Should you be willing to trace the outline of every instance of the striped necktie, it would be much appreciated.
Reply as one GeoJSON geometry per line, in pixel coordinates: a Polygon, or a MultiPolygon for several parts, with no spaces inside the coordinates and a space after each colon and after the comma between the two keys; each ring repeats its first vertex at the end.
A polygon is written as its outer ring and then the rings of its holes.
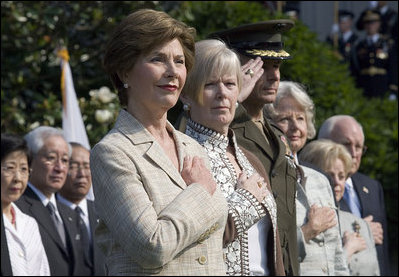
{"type": "Polygon", "coordinates": [[[357,217],[361,218],[360,204],[355,191],[353,187],[347,181],[345,184],[345,188],[344,195],[343,197],[346,202],[347,203],[352,214],[356,215],[357,217]]]}

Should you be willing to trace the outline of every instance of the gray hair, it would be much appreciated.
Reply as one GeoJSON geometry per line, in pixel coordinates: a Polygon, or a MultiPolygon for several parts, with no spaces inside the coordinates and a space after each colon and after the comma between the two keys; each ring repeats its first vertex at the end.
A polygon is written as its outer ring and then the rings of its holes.
{"type": "Polygon", "coordinates": [[[363,129],[361,124],[353,117],[349,115],[334,115],[325,120],[321,126],[319,130],[318,137],[318,139],[330,139],[331,137],[332,130],[333,130],[335,126],[339,121],[347,119],[347,120],[351,120],[358,124],[363,134],[363,129]]]}
{"type": "Polygon", "coordinates": [[[32,154],[33,159],[36,155],[44,145],[44,141],[49,137],[54,136],[59,136],[63,138],[66,142],[68,146],[68,156],[71,157],[72,152],[72,148],[70,144],[66,141],[63,130],[58,129],[53,127],[47,126],[40,126],[27,133],[24,137],[25,141],[26,140],[28,147],[32,154]]]}
{"type": "Polygon", "coordinates": [[[307,93],[304,86],[300,83],[289,81],[281,81],[278,90],[275,101],[273,103],[264,105],[264,109],[266,116],[273,120],[277,117],[277,113],[276,108],[283,99],[289,97],[293,98],[303,109],[305,112],[307,127],[307,138],[310,139],[314,138],[316,134],[315,123],[315,108],[314,103],[307,93]]]}
{"type": "Polygon", "coordinates": [[[192,71],[188,74],[187,79],[182,91],[182,94],[187,96],[201,104],[202,102],[202,93],[206,83],[215,73],[218,76],[228,73],[235,74],[237,77],[237,84],[240,91],[242,84],[241,65],[240,60],[235,52],[227,47],[225,43],[216,39],[206,39],[195,43],[195,63],[192,71]]]}

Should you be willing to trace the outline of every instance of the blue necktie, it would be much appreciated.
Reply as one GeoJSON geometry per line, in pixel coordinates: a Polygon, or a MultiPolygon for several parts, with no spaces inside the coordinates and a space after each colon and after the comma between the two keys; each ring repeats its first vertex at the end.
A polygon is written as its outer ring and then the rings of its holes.
{"type": "Polygon", "coordinates": [[[353,186],[350,186],[346,181],[345,186],[344,196],[343,197],[346,202],[348,205],[352,214],[356,215],[357,217],[361,218],[360,204],[355,192],[353,186]]]}

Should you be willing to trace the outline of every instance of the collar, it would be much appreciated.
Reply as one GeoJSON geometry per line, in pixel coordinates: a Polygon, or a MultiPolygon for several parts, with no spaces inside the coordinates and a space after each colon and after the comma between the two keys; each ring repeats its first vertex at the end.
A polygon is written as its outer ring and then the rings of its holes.
{"type": "Polygon", "coordinates": [[[37,195],[44,206],[47,206],[48,202],[52,202],[56,210],[57,210],[56,200],[54,194],[51,195],[50,199],[49,199],[38,189],[32,184],[29,182],[28,181],[28,186],[33,190],[36,195],[37,195]]]}
{"type": "Polygon", "coordinates": [[[70,208],[70,209],[75,210],[76,207],[79,206],[82,210],[84,215],[87,215],[88,213],[87,201],[86,198],[84,198],[80,201],[78,205],[77,205],[74,203],[73,203],[62,196],[61,194],[57,193],[56,196],[58,200],[59,201],[70,208]]]}
{"type": "MultiPolygon", "coordinates": [[[[196,140],[202,145],[203,145],[204,147],[205,143],[209,143],[213,145],[217,145],[219,146],[221,150],[226,151],[227,147],[229,144],[229,138],[226,136],[206,127],[190,119],[189,119],[187,123],[186,135],[187,134],[188,134],[196,140]]],[[[229,133],[234,134],[230,131],[229,129],[229,133]]]]}
{"type": "Polygon", "coordinates": [[[345,185],[351,188],[353,188],[353,182],[350,176],[345,182],[345,185]]]}

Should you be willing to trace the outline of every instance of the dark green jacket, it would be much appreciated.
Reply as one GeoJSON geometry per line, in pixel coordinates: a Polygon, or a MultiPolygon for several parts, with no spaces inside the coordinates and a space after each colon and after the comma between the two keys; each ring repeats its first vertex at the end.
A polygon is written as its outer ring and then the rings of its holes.
{"type": "Polygon", "coordinates": [[[236,111],[234,120],[230,126],[234,131],[239,145],[255,154],[261,161],[269,175],[270,180],[273,193],[276,199],[277,207],[277,220],[283,257],[284,267],[287,275],[299,275],[298,250],[297,241],[295,197],[296,193],[296,172],[295,168],[291,166],[286,155],[286,147],[284,142],[285,136],[276,126],[270,124],[265,117],[265,125],[267,136],[271,147],[265,140],[259,129],[251,119],[242,105],[239,105],[236,111]]]}

